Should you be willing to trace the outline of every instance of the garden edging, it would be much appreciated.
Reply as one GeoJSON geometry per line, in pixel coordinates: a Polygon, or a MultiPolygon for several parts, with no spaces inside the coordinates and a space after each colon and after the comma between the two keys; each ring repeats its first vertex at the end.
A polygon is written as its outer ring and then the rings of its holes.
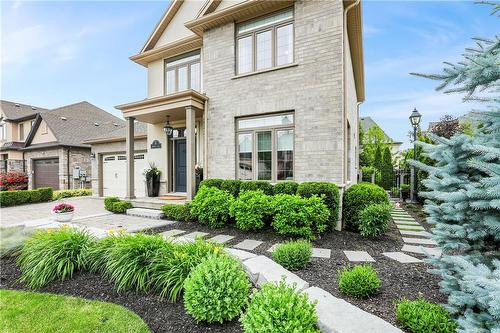
{"type": "Polygon", "coordinates": [[[402,333],[404,332],[382,319],[359,308],[339,298],[337,298],[321,288],[309,286],[309,283],[301,279],[296,275],[266,256],[258,255],[242,250],[227,248],[225,250],[240,261],[250,279],[257,287],[261,287],[264,282],[279,282],[283,277],[287,284],[291,285],[295,284],[298,291],[306,293],[311,301],[317,301],[316,310],[318,317],[317,325],[321,332],[326,333],[362,333],[366,332],[366,328],[370,326],[370,332],[375,333],[402,333]]]}

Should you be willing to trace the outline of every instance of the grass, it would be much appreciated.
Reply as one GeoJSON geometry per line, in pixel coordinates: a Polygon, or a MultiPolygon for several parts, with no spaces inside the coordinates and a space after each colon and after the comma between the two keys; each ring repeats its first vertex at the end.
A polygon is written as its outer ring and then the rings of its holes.
{"type": "Polygon", "coordinates": [[[148,327],[139,316],[121,306],[114,304],[51,294],[27,292],[22,291],[0,290],[0,322],[1,332],[21,332],[25,333],[52,332],[70,332],[75,333],[84,332],[103,333],[122,332],[135,333],[150,332],[148,327]]]}

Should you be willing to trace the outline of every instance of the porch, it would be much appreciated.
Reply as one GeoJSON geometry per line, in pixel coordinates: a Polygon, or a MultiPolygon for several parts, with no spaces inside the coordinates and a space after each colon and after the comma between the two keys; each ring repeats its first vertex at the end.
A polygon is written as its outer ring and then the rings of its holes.
{"type": "Polygon", "coordinates": [[[205,161],[206,147],[206,117],[207,97],[193,90],[185,91],[117,106],[116,108],[121,110],[126,121],[126,199],[136,199],[136,190],[134,184],[134,129],[136,120],[148,124],[148,159],[164,172],[165,190],[160,195],[168,194],[184,195],[188,201],[194,197],[196,181],[195,164],[205,161]]]}

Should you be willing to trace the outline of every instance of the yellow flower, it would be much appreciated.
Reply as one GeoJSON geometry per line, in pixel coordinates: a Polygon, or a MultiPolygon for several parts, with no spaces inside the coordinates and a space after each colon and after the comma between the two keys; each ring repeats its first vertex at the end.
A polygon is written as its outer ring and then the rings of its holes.
{"type": "Polygon", "coordinates": [[[61,227],[61,229],[68,229],[71,227],[67,224],[63,224],[61,227]]]}
{"type": "Polygon", "coordinates": [[[214,254],[218,254],[221,250],[223,248],[219,247],[214,247],[213,252],[214,250],[214,254]]]}
{"type": "Polygon", "coordinates": [[[120,236],[122,236],[125,232],[124,228],[120,227],[119,227],[117,231],[120,236]]]}
{"type": "Polygon", "coordinates": [[[114,231],[115,230],[112,229],[108,230],[108,234],[109,236],[113,236],[114,235],[114,231]]]}

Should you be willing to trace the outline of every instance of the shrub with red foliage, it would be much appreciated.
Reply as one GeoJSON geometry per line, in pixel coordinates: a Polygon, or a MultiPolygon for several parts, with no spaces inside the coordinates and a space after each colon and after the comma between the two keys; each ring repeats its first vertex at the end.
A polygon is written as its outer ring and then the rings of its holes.
{"type": "Polygon", "coordinates": [[[28,187],[28,177],[25,173],[19,172],[9,172],[5,173],[0,173],[0,191],[26,190],[28,187]]]}

